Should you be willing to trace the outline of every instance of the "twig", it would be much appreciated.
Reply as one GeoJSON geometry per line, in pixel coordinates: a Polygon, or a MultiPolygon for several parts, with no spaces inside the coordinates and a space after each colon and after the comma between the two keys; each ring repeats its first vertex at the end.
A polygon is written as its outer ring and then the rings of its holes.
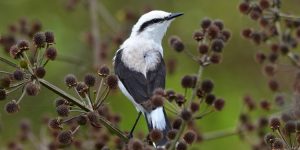
{"type": "Polygon", "coordinates": [[[0,56],[0,61],[1,61],[15,68],[19,68],[18,65],[17,65],[14,63],[0,56]]]}
{"type": "MultiPolygon", "coordinates": [[[[199,68],[197,76],[197,81],[194,89],[193,90],[192,96],[191,97],[190,102],[194,100],[196,96],[197,90],[199,88],[201,81],[201,79],[204,68],[201,64],[199,67],[199,68]]],[[[201,98],[200,102],[200,104],[202,100],[201,98]]]]}
{"type": "Polygon", "coordinates": [[[177,143],[179,140],[184,131],[187,124],[185,121],[184,121],[181,126],[177,133],[175,138],[170,147],[169,150],[175,150],[177,143]]]}

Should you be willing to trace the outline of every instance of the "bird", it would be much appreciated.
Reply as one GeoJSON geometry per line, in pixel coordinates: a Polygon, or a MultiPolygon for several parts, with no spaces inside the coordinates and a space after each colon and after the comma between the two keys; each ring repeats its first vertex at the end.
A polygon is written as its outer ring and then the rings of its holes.
{"type": "Polygon", "coordinates": [[[162,40],[171,22],[176,18],[183,15],[183,13],[172,13],[159,10],[154,10],[142,15],[132,29],[130,35],[120,46],[116,52],[113,61],[114,69],[115,73],[118,78],[118,86],[121,91],[134,105],[138,112],[138,116],[129,134],[130,139],[142,113],[145,117],[149,131],[156,129],[162,132],[164,136],[160,141],[153,142],[153,146],[158,147],[162,147],[166,145],[167,141],[166,135],[170,128],[170,124],[163,106],[158,107],[150,110],[143,105],[145,102],[149,101],[155,90],[159,88],[164,90],[165,86],[166,74],[166,69],[163,56],[162,40]]]}

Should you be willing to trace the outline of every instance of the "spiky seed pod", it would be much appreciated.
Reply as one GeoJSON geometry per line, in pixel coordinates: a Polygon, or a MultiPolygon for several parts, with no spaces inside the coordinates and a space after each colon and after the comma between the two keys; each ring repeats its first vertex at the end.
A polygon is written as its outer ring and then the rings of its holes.
{"type": "Polygon", "coordinates": [[[63,128],[59,125],[61,125],[61,121],[57,119],[53,119],[49,120],[48,124],[49,128],[56,130],[58,129],[62,129],[63,128]]]}
{"type": "Polygon", "coordinates": [[[97,123],[98,122],[98,118],[96,113],[94,112],[89,112],[87,115],[88,118],[90,122],[95,123],[97,123]]]}
{"type": "Polygon", "coordinates": [[[61,105],[67,104],[67,101],[65,99],[59,98],[55,100],[55,106],[57,107],[61,105]]]}
{"type": "Polygon", "coordinates": [[[140,140],[136,139],[131,139],[128,144],[128,149],[131,150],[142,150],[143,148],[143,144],[140,140]]]}
{"type": "Polygon", "coordinates": [[[88,91],[89,87],[83,82],[78,82],[76,86],[76,89],[79,94],[83,97],[85,97],[85,95],[88,91]]]}
{"type": "Polygon", "coordinates": [[[168,42],[171,47],[174,43],[174,42],[179,40],[181,39],[177,36],[171,36],[168,41],[168,42]]]}
{"type": "Polygon", "coordinates": [[[217,53],[213,53],[210,58],[211,63],[213,64],[217,64],[221,63],[222,57],[223,56],[217,53]]]}
{"type": "Polygon", "coordinates": [[[177,145],[176,150],[187,150],[187,144],[184,142],[179,142],[177,145]]]}
{"type": "Polygon", "coordinates": [[[289,134],[297,132],[296,131],[296,122],[294,121],[288,121],[287,123],[286,121],[285,128],[284,126],[285,131],[289,134]]]}
{"type": "Polygon", "coordinates": [[[23,71],[22,71],[18,69],[17,70],[13,72],[13,78],[18,81],[20,81],[24,79],[24,75],[23,71]]]}
{"type": "Polygon", "coordinates": [[[18,103],[14,100],[13,100],[9,102],[5,105],[5,108],[6,112],[11,114],[14,113],[18,112],[20,108],[18,103]]]}
{"type": "Polygon", "coordinates": [[[272,145],[273,148],[277,150],[283,150],[284,148],[284,142],[280,139],[275,139],[274,143],[272,145]]]}
{"type": "Polygon", "coordinates": [[[176,94],[175,100],[178,106],[182,106],[185,102],[186,101],[185,97],[181,94],[176,94]]]}
{"type": "Polygon", "coordinates": [[[205,99],[206,104],[211,105],[213,104],[216,98],[215,95],[211,94],[208,94],[205,99]]]}
{"type": "Polygon", "coordinates": [[[269,133],[265,135],[264,138],[265,143],[270,144],[268,145],[272,145],[274,142],[276,138],[273,134],[269,133]]]}
{"type": "Polygon", "coordinates": [[[279,85],[277,81],[273,79],[272,79],[270,80],[269,80],[268,84],[270,89],[272,89],[270,90],[274,92],[278,91],[279,87],[279,85]]]}
{"type": "Polygon", "coordinates": [[[29,50],[29,42],[25,40],[22,40],[18,42],[17,45],[18,49],[21,51],[25,51],[29,50]]]}
{"type": "Polygon", "coordinates": [[[279,129],[281,124],[279,119],[275,117],[273,118],[271,118],[269,124],[271,128],[271,129],[275,130],[279,129]]]}
{"type": "Polygon", "coordinates": [[[201,84],[201,89],[206,93],[211,93],[212,92],[214,87],[214,83],[210,80],[203,80],[201,84]]]}
{"type": "Polygon", "coordinates": [[[230,31],[225,29],[226,30],[224,30],[221,32],[223,37],[224,38],[222,38],[224,42],[230,41],[229,40],[231,37],[231,32],[230,31]]]}
{"type": "Polygon", "coordinates": [[[73,137],[72,136],[72,132],[70,131],[62,131],[58,136],[57,138],[60,144],[67,145],[71,144],[72,142],[73,137]]]}
{"type": "Polygon", "coordinates": [[[150,133],[150,138],[153,142],[157,142],[161,140],[163,138],[163,134],[160,130],[156,129],[153,129],[150,133]]]}
{"type": "Polygon", "coordinates": [[[162,97],[166,96],[166,94],[164,90],[165,89],[159,88],[157,88],[153,91],[153,95],[155,95],[164,96],[162,97]]]}
{"type": "Polygon", "coordinates": [[[247,14],[248,14],[251,8],[251,5],[250,7],[249,2],[243,2],[239,4],[238,8],[241,13],[246,15],[247,14]]]}
{"type": "Polygon", "coordinates": [[[263,9],[268,9],[271,5],[269,1],[270,0],[260,0],[259,3],[260,8],[263,9]]]}
{"type": "Polygon", "coordinates": [[[69,87],[73,87],[77,85],[77,80],[75,76],[76,75],[70,74],[68,74],[65,78],[65,84],[69,87]]]}
{"type": "Polygon", "coordinates": [[[117,76],[113,75],[109,75],[107,78],[107,81],[106,82],[109,88],[112,89],[117,89],[118,85],[118,80],[117,76]]]}
{"type": "Polygon", "coordinates": [[[198,47],[198,52],[201,54],[207,54],[209,50],[209,46],[207,44],[203,43],[201,43],[198,47]]]}
{"type": "Polygon", "coordinates": [[[173,49],[177,52],[182,52],[183,51],[185,47],[182,41],[181,40],[177,40],[175,41],[174,41],[172,45],[171,45],[173,49]]]}
{"type": "Polygon", "coordinates": [[[84,77],[84,81],[87,86],[92,87],[95,85],[96,81],[96,79],[94,75],[90,74],[86,74],[84,77]]]}
{"type": "Polygon", "coordinates": [[[39,93],[40,87],[38,85],[31,82],[27,84],[25,89],[28,96],[35,96],[39,93]]]}
{"type": "Polygon", "coordinates": [[[216,110],[220,111],[224,108],[225,102],[223,99],[218,99],[214,102],[214,106],[216,110]]]}
{"type": "Polygon", "coordinates": [[[223,30],[224,26],[224,24],[222,20],[216,19],[218,20],[214,20],[213,23],[215,25],[219,28],[220,31],[223,30]]]}
{"type": "Polygon", "coordinates": [[[45,32],[45,39],[46,43],[51,44],[55,43],[54,33],[49,31],[45,32]]]}
{"type": "Polygon", "coordinates": [[[192,118],[192,113],[188,110],[185,109],[181,111],[181,115],[180,115],[183,120],[187,122],[191,120],[192,118]]]}
{"type": "Polygon", "coordinates": [[[180,118],[176,118],[172,123],[172,128],[177,130],[181,128],[180,127],[182,124],[182,119],[180,118]]]}
{"type": "Polygon", "coordinates": [[[210,39],[214,39],[218,37],[220,31],[218,26],[217,26],[213,24],[209,26],[207,30],[207,33],[210,38],[210,39]]]}
{"type": "Polygon", "coordinates": [[[56,109],[57,112],[59,116],[64,117],[68,117],[70,110],[69,112],[69,107],[66,105],[59,105],[56,109]]]}
{"type": "Polygon", "coordinates": [[[44,77],[46,74],[46,69],[45,71],[44,67],[39,67],[35,69],[35,75],[39,78],[44,78],[44,77]]]}
{"type": "Polygon", "coordinates": [[[110,70],[106,65],[102,65],[98,70],[98,75],[102,77],[106,77],[110,74],[110,70]]]}
{"type": "Polygon", "coordinates": [[[224,46],[224,42],[220,39],[215,39],[212,41],[211,48],[214,52],[218,52],[218,53],[222,52],[224,46]]]}
{"type": "Polygon", "coordinates": [[[50,60],[52,60],[52,61],[56,59],[57,55],[57,49],[54,47],[48,47],[45,52],[45,57],[50,60]]]}
{"type": "Polygon", "coordinates": [[[11,46],[9,50],[10,56],[14,59],[18,59],[22,54],[20,53],[22,53],[20,49],[15,45],[14,45],[12,46],[11,46]]]}
{"type": "Polygon", "coordinates": [[[196,102],[192,102],[190,106],[190,110],[194,113],[198,111],[200,107],[200,105],[196,102]]]}
{"type": "Polygon", "coordinates": [[[170,140],[172,140],[176,137],[177,131],[176,129],[171,129],[173,130],[169,130],[169,132],[167,134],[167,138],[170,140]]]}
{"type": "Polygon", "coordinates": [[[10,77],[5,77],[1,79],[0,82],[0,87],[5,88],[9,88],[10,84],[11,84],[11,80],[10,77]]]}
{"type": "Polygon", "coordinates": [[[41,48],[45,46],[46,38],[45,34],[43,32],[39,32],[35,34],[34,33],[33,40],[34,43],[37,48],[41,48]]]}
{"type": "Polygon", "coordinates": [[[212,21],[208,18],[204,18],[201,22],[201,25],[202,29],[206,29],[211,25],[212,21]]]}
{"type": "Polygon", "coordinates": [[[0,100],[5,100],[7,95],[5,90],[4,89],[0,89],[0,100]]]}
{"type": "Polygon", "coordinates": [[[261,64],[266,60],[267,56],[262,52],[257,52],[255,56],[256,63],[257,61],[260,65],[261,64]]]}
{"type": "Polygon", "coordinates": [[[184,139],[186,143],[191,144],[196,140],[196,133],[194,131],[190,130],[188,131],[184,134],[183,139],[184,139]]]}
{"type": "Polygon", "coordinates": [[[151,102],[152,104],[155,108],[160,107],[164,105],[164,100],[162,96],[160,95],[153,95],[151,98],[151,102]]]}
{"type": "Polygon", "coordinates": [[[198,42],[204,39],[205,34],[201,31],[195,31],[193,35],[193,39],[197,41],[198,42]]]}
{"type": "Polygon", "coordinates": [[[192,76],[188,75],[186,75],[182,78],[181,83],[182,87],[185,88],[191,88],[195,85],[194,84],[192,76]]]}
{"type": "Polygon", "coordinates": [[[79,125],[85,125],[87,122],[88,121],[86,116],[84,115],[80,115],[79,117],[78,115],[77,122],[79,125]]]}
{"type": "Polygon", "coordinates": [[[270,102],[266,100],[262,100],[260,103],[260,105],[262,109],[267,111],[270,110],[271,104],[270,102]]]}

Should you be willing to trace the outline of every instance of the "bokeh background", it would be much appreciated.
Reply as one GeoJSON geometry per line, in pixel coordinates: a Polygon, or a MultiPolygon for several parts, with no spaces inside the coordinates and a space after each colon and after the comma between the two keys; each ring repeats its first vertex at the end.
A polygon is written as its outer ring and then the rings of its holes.
{"type": "MultiPolygon", "coordinates": [[[[179,18],[173,22],[169,29],[163,42],[164,51],[166,60],[171,59],[175,59],[178,64],[174,73],[167,76],[167,88],[177,90],[175,91],[184,92],[180,85],[181,77],[186,74],[192,74],[197,72],[198,65],[182,53],[177,53],[170,48],[167,39],[172,35],[177,35],[181,37],[186,46],[186,48],[195,53],[197,52],[196,43],[192,38],[193,32],[199,28],[200,22],[204,17],[223,20],[226,28],[231,31],[233,36],[224,51],[222,64],[216,65],[212,65],[205,69],[204,74],[204,78],[211,79],[215,82],[215,93],[226,100],[226,105],[223,111],[208,116],[198,121],[198,124],[202,132],[207,132],[235,128],[242,105],[242,97],[246,94],[254,95],[256,100],[272,97],[272,93],[268,89],[266,84],[267,80],[262,75],[260,66],[254,62],[253,57],[258,48],[254,46],[240,37],[240,30],[248,26],[256,27],[253,22],[238,12],[237,7],[239,0],[191,0],[187,1],[179,0],[128,0],[124,1],[118,0],[101,0],[102,3],[115,19],[118,25],[129,31],[134,22],[126,22],[124,15],[126,11],[130,11],[137,16],[143,13],[144,8],[158,9],[173,12],[185,12],[184,16],[179,18]]],[[[7,26],[12,23],[17,22],[20,18],[25,17],[32,21],[38,20],[42,23],[44,31],[51,31],[55,33],[56,43],[56,47],[59,52],[59,57],[75,59],[77,63],[72,63],[65,61],[59,61],[51,62],[47,67],[47,74],[45,78],[60,87],[67,90],[63,83],[64,76],[70,72],[82,79],[85,73],[90,72],[94,72],[92,61],[92,49],[85,44],[85,33],[90,30],[90,22],[89,11],[83,1],[72,10],[66,9],[67,1],[63,0],[0,0],[0,34],[7,32],[7,26]]],[[[4,146],[6,142],[16,138],[17,131],[20,120],[27,118],[32,122],[34,131],[38,133],[41,127],[41,120],[45,115],[56,116],[54,101],[57,96],[45,89],[43,89],[38,97],[26,97],[21,104],[21,109],[19,113],[13,115],[9,115],[2,109],[5,103],[0,101],[0,120],[1,124],[0,137],[0,147],[4,146]]],[[[129,130],[137,114],[135,109],[118,90],[112,93],[108,101],[112,109],[122,116],[121,130],[129,130]]],[[[205,141],[199,145],[195,145],[192,149],[251,149],[248,144],[240,140],[238,136],[233,136],[209,141],[205,141]]],[[[109,41],[110,37],[117,33],[112,30],[99,15],[99,19],[100,39],[109,41]]],[[[283,1],[283,10],[296,14],[300,14],[299,8],[300,4],[300,0],[283,1]]],[[[111,66],[111,60],[115,51],[119,47],[115,44],[110,44],[107,64],[111,66]]],[[[147,131],[144,121],[137,126],[137,131],[147,131]]],[[[12,71],[1,63],[0,68],[12,71]]],[[[2,50],[0,55],[6,55],[2,50]]]]}

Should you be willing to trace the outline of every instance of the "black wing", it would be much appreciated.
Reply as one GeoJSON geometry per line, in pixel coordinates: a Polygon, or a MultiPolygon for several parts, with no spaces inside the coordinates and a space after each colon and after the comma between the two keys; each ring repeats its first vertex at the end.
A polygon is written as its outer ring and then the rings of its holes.
{"type": "Polygon", "coordinates": [[[130,70],[121,60],[122,50],[119,50],[116,55],[114,67],[115,73],[123,84],[126,89],[136,102],[140,104],[144,102],[149,99],[152,95],[153,91],[157,88],[165,88],[165,78],[166,74],[165,65],[161,55],[159,54],[160,55],[160,59],[161,61],[154,70],[150,71],[147,72],[147,78],[141,73],[136,71],[130,70]]]}

